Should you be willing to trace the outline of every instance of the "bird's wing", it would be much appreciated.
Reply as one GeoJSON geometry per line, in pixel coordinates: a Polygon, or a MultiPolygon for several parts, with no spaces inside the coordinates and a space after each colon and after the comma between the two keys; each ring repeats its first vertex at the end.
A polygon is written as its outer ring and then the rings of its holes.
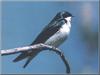
{"type": "Polygon", "coordinates": [[[49,36],[50,37],[55,33],[58,31],[61,26],[50,26],[52,27],[48,27],[43,30],[37,37],[35,40],[34,42],[33,40],[33,43],[31,45],[39,43],[44,43],[48,38],[49,40],[49,36]]]}
{"type": "Polygon", "coordinates": [[[65,20],[63,19],[56,21],[53,22],[53,21],[48,24],[42,31],[36,38],[34,42],[33,40],[33,43],[30,45],[41,43],[43,43],[48,40],[49,36],[50,37],[58,31],[62,24],[63,25],[65,22],[65,20]]]}
{"type": "MultiPolygon", "coordinates": [[[[55,23],[52,23],[52,25],[47,26],[43,29],[43,31],[39,34],[39,36],[36,38],[36,40],[30,45],[37,44],[37,43],[44,43],[48,38],[51,37],[54,33],[56,33],[59,29],[61,27],[61,25],[63,25],[64,22],[63,22],[63,20],[62,21],[56,22],[55,23]]],[[[39,53],[39,50],[36,51],[36,50],[34,50],[32,51],[32,55],[29,55],[28,51],[27,52],[23,52],[13,61],[16,62],[21,60],[27,57],[29,57],[26,63],[24,66],[24,68],[29,64],[29,62],[39,53]],[[35,52],[34,52],[35,51],[35,52]]]]}

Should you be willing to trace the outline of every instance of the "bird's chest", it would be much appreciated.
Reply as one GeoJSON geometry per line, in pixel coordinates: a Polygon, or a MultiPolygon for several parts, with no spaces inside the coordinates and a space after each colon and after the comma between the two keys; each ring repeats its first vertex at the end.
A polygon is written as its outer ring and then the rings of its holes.
{"type": "Polygon", "coordinates": [[[44,43],[50,45],[57,47],[65,41],[70,31],[70,29],[66,24],[64,25],[53,35],[44,43]]]}

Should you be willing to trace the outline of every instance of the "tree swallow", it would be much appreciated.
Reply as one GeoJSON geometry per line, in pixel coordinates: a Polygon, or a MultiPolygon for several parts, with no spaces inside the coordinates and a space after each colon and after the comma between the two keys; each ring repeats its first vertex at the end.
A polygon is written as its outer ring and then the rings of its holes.
{"type": "MultiPolygon", "coordinates": [[[[35,40],[36,41],[33,41],[31,45],[38,44],[38,43],[42,43],[56,47],[60,46],[67,38],[70,32],[71,26],[71,18],[73,17],[72,14],[68,13],[70,12],[63,11],[58,13],[57,14],[54,18],[42,31],[37,37],[35,40]]],[[[41,50],[32,50],[30,51],[26,51],[21,53],[17,58],[12,61],[17,62],[25,58],[28,58],[27,61],[23,67],[25,68],[29,63],[41,50]]]]}

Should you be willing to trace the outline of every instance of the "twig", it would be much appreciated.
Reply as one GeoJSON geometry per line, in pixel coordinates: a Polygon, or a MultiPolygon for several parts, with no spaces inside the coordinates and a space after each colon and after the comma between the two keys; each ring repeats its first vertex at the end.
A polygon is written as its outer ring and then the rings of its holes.
{"type": "Polygon", "coordinates": [[[66,59],[65,58],[64,54],[61,52],[61,50],[52,46],[47,45],[40,43],[41,44],[37,44],[30,46],[22,47],[10,49],[4,50],[0,50],[0,54],[3,55],[8,55],[18,53],[20,52],[32,50],[39,49],[42,51],[43,50],[48,50],[48,49],[55,52],[60,56],[64,63],[66,67],[66,73],[70,73],[70,67],[66,59]]]}

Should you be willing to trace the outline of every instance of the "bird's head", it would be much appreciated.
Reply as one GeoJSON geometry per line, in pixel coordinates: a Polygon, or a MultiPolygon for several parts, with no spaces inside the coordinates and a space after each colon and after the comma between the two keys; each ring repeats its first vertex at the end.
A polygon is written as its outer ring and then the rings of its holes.
{"type": "Polygon", "coordinates": [[[67,21],[71,21],[71,17],[73,17],[72,14],[66,11],[62,11],[56,14],[58,15],[55,16],[55,20],[66,19],[67,21]]]}
{"type": "Polygon", "coordinates": [[[60,12],[56,15],[60,15],[62,18],[73,17],[72,14],[66,11],[61,11],[63,12],[60,12]]]}

